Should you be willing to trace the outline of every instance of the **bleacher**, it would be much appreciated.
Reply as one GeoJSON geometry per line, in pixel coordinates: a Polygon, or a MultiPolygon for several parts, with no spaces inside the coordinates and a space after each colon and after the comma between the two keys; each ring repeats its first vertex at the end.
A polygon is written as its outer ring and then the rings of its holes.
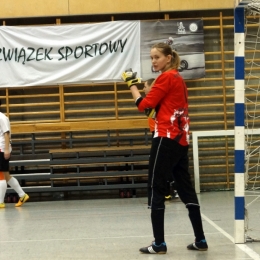
{"type": "MultiPolygon", "coordinates": [[[[27,135],[25,140],[21,140],[13,142],[13,153],[10,162],[10,173],[19,180],[26,192],[45,192],[66,191],[124,189],[129,189],[134,190],[138,188],[146,188],[147,184],[147,176],[149,153],[151,142],[151,135],[147,128],[135,128],[129,129],[129,124],[126,124],[127,129],[119,129],[100,130],[97,136],[93,137],[91,131],[80,131],[80,136],[77,131],[73,132],[66,132],[58,133],[55,138],[47,133],[45,138],[41,131],[39,139],[37,133],[27,135]],[[68,136],[65,139],[61,137],[68,136]]],[[[12,193],[12,189],[8,189],[8,193],[12,193]]]]}

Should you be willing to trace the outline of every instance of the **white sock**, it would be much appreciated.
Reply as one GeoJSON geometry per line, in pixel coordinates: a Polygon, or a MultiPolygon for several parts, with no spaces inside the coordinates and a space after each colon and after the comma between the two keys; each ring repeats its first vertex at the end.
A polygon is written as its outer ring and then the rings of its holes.
{"type": "Polygon", "coordinates": [[[14,189],[16,191],[20,198],[24,196],[25,194],[25,192],[24,192],[16,178],[12,177],[11,178],[7,183],[11,186],[10,187],[14,189]]]}
{"type": "Polygon", "coordinates": [[[4,203],[5,193],[6,195],[7,185],[6,180],[0,180],[0,203],[4,203]]]}

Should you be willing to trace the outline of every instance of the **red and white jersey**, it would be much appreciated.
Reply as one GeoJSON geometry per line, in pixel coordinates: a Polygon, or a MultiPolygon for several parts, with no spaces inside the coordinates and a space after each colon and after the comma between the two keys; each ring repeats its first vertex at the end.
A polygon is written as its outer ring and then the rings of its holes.
{"type": "Polygon", "coordinates": [[[180,145],[187,146],[189,143],[189,128],[188,105],[188,101],[187,88],[185,83],[178,71],[174,69],[164,72],[160,75],[159,75],[149,93],[139,102],[137,104],[139,111],[143,111],[147,108],[156,108],[155,129],[154,137],[165,137],[176,140],[180,145]]]}

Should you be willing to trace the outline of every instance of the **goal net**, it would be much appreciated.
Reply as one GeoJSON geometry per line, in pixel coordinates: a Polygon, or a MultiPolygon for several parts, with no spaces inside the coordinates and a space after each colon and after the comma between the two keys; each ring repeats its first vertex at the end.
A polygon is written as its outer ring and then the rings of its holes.
{"type": "Polygon", "coordinates": [[[245,241],[260,241],[260,227],[259,223],[260,215],[260,0],[252,0],[245,8],[245,82],[244,80],[245,88],[245,241]]]}

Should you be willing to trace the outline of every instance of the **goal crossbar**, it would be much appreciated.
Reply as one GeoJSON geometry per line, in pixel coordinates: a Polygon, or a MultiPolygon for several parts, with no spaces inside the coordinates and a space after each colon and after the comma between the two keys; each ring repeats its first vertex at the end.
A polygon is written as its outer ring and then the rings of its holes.
{"type": "MultiPolygon", "coordinates": [[[[194,177],[194,184],[196,193],[199,194],[200,192],[200,175],[199,166],[200,168],[199,159],[199,138],[206,137],[215,137],[230,136],[234,136],[236,131],[232,130],[218,130],[216,131],[193,131],[192,134],[192,147],[193,157],[194,177]]],[[[253,130],[245,130],[245,135],[253,135],[257,134],[260,135],[260,129],[255,129],[253,130]]]]}

